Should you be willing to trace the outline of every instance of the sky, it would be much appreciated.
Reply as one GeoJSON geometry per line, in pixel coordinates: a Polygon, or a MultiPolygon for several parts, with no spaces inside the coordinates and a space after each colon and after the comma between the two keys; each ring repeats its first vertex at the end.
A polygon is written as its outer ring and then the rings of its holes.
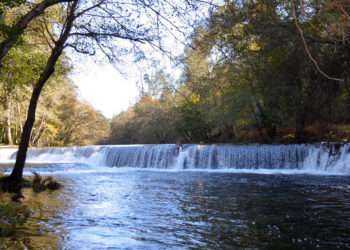
{"type": "MultiPolygon", "coordinates": [[[[79,97],[93,105],[98,110],[102,112],[105,117],[110,118],[131,106],[137,101],[138,95],[137,82],[141,82],[145,73],[153,73],[158,69],[162,69],[169,73],[173,79],[177,80],[181,73],[181,67],[174,68],[170,59],[159,51],[151,51],[146,48],[146,55],[159,62],[155,64],[145,63],[142,65],[136,64],[132,55],[126,55],[126,61],[123,56],[123,62],[118,65],[118,69],[122,69],[123,73],[121,73],[105,60],[95,62],[93,57],[83,56],[71,56],[73,68],[71,75],[73,82],[77,87],[79,97]]],[[[187,32],[185,28],[177,35],[177,31],[172,29],[174,24],[178,27],[185,27],[180,25],[187,20],[195,19],[196,15],[192,14],[185,18],[170,17],[165,20],[171,20],[172,24],[165,22],[173,33],[168,34],[166,29],[162,41],[162,47],[169,51],[175,57],[183,53],[184,47],[182,34],[187,32]]],[[[208,11],[205,6],[203,12],[198,10],[199,16],[206,16],[208,11]]],[[[74,51],[71,51],[68,55],[74,55],[74,51]]],[[[124,44],[119,41],[120,45],[126,45],[124,44]]],[[[188,27],[190,31],[192,27],[188,27]]]]}
{"type": "Polygon", "coordinates": [[[95,62],[92,58],[86,57],[83,61],[75,62],[71,76],[71,78],[78,89],[77,89],[79,97],[91,103],[95,108],[103,113],[107,118],[111,118],[115,115],[125,110],[133,104],[134,104],[138,97],[137,82],[141,78],[141,73],[136,70],[132,71],[129,65],[130,70],[124,74],[120,73],[117,69],[107,62],[95,62]]]}
{"type": "MultiPolygon", "coordinates": [[[[172,79],[177,80],[182,72],[181,65],[174,67],[175,63],[166,55],[157,50],[146,49],[149,59],[136,63],[132,54],[125,56],[121,62],[114,66],[107,61],[102,55],[91,57],[83,55],[78,55],[73,53],[69,53],[72,64],[72,71],[70,77],[74,84],[77,88],[78,96],[89,103],[106,117],[111,118],[121,112],[126,110],[134,104],[135,104],[139,96],[139,91],[137,87],[138,83],[142,82],[144,74],[151,74],[161,69],[171,74],[172,79]]],[[[172,40],[167,42],[166,47],[171,48],[174,55],[182,54],[185,46],[177,41],[172,40]]]]}
{"type": "MultiPolygon", "coordinates": [[[[124,60],[115,67],[106,60],[99,58],[96,63],[96,58],[85,56],[71,57],[73,67],[70,77],[77,89],[78,97],[90,103],[96,110],[101,111],[106,118],[111,118],[135,104],[139,97],[139,90],[137,86],[143,79],[144,74],[151,74],[161,69],[171,74],[171,78],[174,80],[178,79],[182,73],[181,65],[174,66],[174,62],[165,55],[158,51],[149,51],[153,60],[145,60],[145,62],[135,63],[131,55],[124,60]]],[[[172,41],[172,45],[177,49],[177,54],[182,53],[184,46],[172,41]]]]}

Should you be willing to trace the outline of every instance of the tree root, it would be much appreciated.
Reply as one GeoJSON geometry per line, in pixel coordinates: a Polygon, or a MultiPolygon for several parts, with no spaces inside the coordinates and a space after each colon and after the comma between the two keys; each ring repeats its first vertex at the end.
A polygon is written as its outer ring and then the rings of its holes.
{"type": "Polygon", "coordinates": [[[20,193],[22,189],[24,186],[23,184],[24,180],[19,181],[17,180],[12,179],[10,176],[7,176],[0,178],[0,190],[4,192],[13,193],[20,193]]]}
{"type": "Polygon", "coordinates": [[[6,192],[9,193],[14,193],[19,195],[20,198],[21,190],[24,188],[32,188],[35,193],[39,193],[47,190],[51,190],[51,191],[60,189],[63,185],[61,184],[51,177],[42,178],[39,174],[33,172],[34,176],[33,178],[19,180],[15,180],[9,176],[1,177],[0,180],[0,191],[6,192]]]}

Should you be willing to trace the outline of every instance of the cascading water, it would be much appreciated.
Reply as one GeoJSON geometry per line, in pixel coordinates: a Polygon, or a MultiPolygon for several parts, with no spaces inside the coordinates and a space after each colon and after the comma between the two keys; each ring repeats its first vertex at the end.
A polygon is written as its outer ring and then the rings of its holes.
{"type": "MultiPolygon", "coordinates": [[[[163,145],[96,146],[61,148],[47,148],[29,149],[27,162],[40,164],[53,163],[74,163],[98,166],[121,167],[151,168],[166,169],[219,169],[223,170],[228,169],[247,169],[252,171],[257,170],[293,170],[303,172],[318,172],[342,174],[350,174],[350,144],[302,144],[280,145],[266,145],[262,144],[240,145],[221,144],[215,145],[200,145],[190,144],[179,147],[173,144],[161,144],[163,145]]],[[[14,161],[16,153],[15,149],[0,149],[0,163],[9,163],[14,161]]]]}
{"type": "Polygon", "coordinates": [[[0,163],[11,163],[12,161],[11,157],[16,153],[17,149],[16,148],[12,148],[2,147],[4,148],[0,148],[0,163]]]}

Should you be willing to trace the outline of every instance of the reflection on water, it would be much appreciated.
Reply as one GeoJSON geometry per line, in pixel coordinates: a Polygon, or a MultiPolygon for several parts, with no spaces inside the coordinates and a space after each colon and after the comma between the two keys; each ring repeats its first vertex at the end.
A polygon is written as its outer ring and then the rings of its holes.
{"type": "Polygon", "coordinates": [[[70,174],[57,174],[57,178],[64,182],[65,188],[59,192],[35,194],[27,193],[26,202],[35,212],[32,218],[17,235],[15,239],[0,238],[0,249],[10,246],[14,249],[25,249],[17,242],[28,243],[34,249],[234,249],[238,248],[261,249],[303,249],[318,248],[323,249],[350,248],[350,178],[342,176],[265,175],[194,172],[175,172],[129,171],[114,170],[100,173],[94,171],[70,174]]]}
{"type": "MultiPolygon", "coordinates": [[[[62,218],[59,212],[64,209],[67,204],[69,204],[69,199],[63,193],[57,192],[49,192],[37,194],[28,189],[24,189],[23,194],[25,197],[21,204],[12,202],[11,203],[9,194],[0,193],[0,200],[1,204],[6,204],[12,209],[20,207],[19,212],[29,212],[30,216],[26,223],[22,225],[14,222],[15,216],[8,219],[17,227],[9,232],[12,232],[6,237],[0,237],[0,249],[11,249],[15,250],[20,249],[61,249],[63,245],[62,237],[64,234],[64,228],[61,227],[62,218]]],[[[6,221],[1,221],[0,223],[6,223],[6,221]]],[[[6,225],[0,225],[6,227],[6,225]]]]}

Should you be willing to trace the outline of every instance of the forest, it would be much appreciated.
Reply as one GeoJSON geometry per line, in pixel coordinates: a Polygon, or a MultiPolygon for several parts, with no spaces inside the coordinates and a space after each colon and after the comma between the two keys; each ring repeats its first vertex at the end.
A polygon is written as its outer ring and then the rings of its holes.
{"type": "MultiPolygon", "coordinates": [[[[257,0],[253,1],[227,1],[211,9],[208,17],[198,21],[189,37],[184,53],[176,62],[182,70],[181,78],[175,79],[167,69],[152,67],[139,83],[139,97],[133,106],[109,120],[78,96],[76,88],[69,77],[72,65],[68,56],[64,53],[57,63],[55,73],[49,80],[43,91],[30,139],[30,146],[61,146],[99,144],[158,143],[238,143],[255,142],[278,143],[342,140],[350,139],[349,113],[350,101],[349,63],[350,55],[350,37],[349,3],[345,1],[287,1],[281,0],[271,1],[257,0]]],[[[33,21],[3,60],[0,78],[1,98],[0,142],[5,145],[19,144],[33,83],[38,80],[51,49],[50,35],[56,27],[48,22],[48,17],[62,23],[61,9],[55,6],[33,21]]],[[[1,1],[0,34],[3,39],[17,32],[9,28],[28,8],[22,1],[1,1]]],[[[85,50],[80,47],[74,50],[85,50]]]]}
{"type": "Polygon", "coordinates": [[[183,65],[182,78],[175,81],[161,69],[145,76],[139,101],[128,110],[114,117],[111,123],[110,143],[155,143],[178,142],[195,143],[230,142],[260,142],[275,143],[345,140],[350,138],[349,116],[350,100],[349,64],[350,54],[349,40],[350,30],[349,14],[350,3],[346,1],[328,1],[230,1],[211,13],[209,18],[198,25],[191,37],[191,46],[187,47],[182,59],[183,65]]]}

